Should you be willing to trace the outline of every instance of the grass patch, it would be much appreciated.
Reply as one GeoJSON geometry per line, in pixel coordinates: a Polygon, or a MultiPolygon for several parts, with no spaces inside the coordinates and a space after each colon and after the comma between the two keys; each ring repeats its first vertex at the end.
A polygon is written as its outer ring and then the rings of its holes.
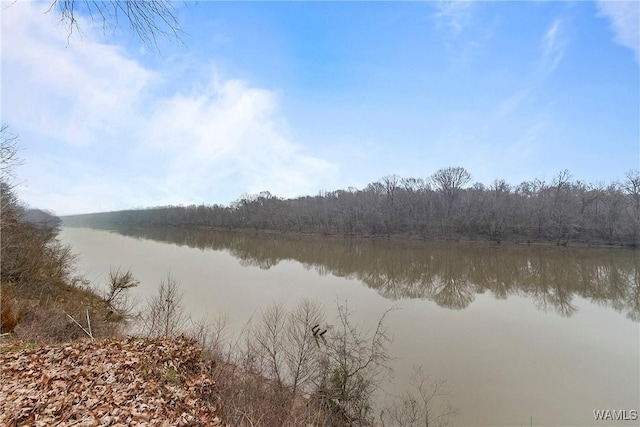
{"type": "Polygon", "coordinates": [[[181,383],[181,378],[179,373],[175,367],[171,365],[170,364],[167,368],[165,375],[165,380],[174,385],[180,385],[181,383]]]}

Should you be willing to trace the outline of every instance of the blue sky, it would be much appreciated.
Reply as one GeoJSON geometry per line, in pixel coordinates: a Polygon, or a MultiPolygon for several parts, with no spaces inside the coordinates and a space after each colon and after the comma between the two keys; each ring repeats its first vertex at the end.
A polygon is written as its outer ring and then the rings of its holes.
{"type": "Polygon", "coordinates": [[[342,188],[361,187],[388,174],[426,178],[441,167],[464,166],[475,180],[487,184],[498,177],[514,184],[539,177],[551,180],[558,171],[568,169],[577,180],[609,183],[640,167],[640,2],[221,2],[177,3],[184,44],[161,40],[157,51],[139,42],[126,28],[104,33],[101,27],[81,18],[82,34],[69,37],[54,12],[46,13],[49,2],[2,2],[2,121],[20,136],[24,165],[18,168],[20,197],[33,206],[67,214],[170,204],[230,203],[241,195],[266,190],[285,198],[342,188]]]}

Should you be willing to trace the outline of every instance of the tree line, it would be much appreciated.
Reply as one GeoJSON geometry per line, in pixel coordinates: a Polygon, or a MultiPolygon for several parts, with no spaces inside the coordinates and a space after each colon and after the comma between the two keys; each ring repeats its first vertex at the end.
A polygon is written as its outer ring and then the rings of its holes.
{"type": "Polygon", "coordinates": [[[371,236],[406,236],[429,239],[461,239],[530,242],[553,242],[563,245],[572,242],[617,244],[637,247],[640,236],[640,171],[630,170],[622,180],[608,183],[589,183],[573,179],[568,170],[561,171],[549,181],[539,178],[516,185],[497,179],[487,186],[478,182],[470,185],[471,175],[463,167],[450,167],[439,170],[428,178],[402,178],[396,175],[385,176],[361,189],[349,188],[345,190],[323,191],[316,195],[285,199],[277,197],[266,191],[251,195],[245,194],[228,206],[218,205],[166,206],[64,217],[67,226],[114,226],[118,225],[239,228],[334,235],[371,236]]]}

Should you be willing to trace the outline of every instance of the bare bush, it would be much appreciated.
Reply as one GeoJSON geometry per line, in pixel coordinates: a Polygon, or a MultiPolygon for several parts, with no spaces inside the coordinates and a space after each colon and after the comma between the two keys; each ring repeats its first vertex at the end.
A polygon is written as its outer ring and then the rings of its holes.
{"type": "Polygon", "coordinates": [[[225,360],[219,360],[213,375],[224,403],[224,419],[232,425],[243,426],[296,426],[309,424],[312,403],[302,393],[313,391],[313,380],[318,374],[319,347],[315,344],[311,330],[314,325],[321,322],[322,316],[320,305],[316,302],[306,300],[300,302],[293,310],[286,310],[282,304],[275,303],[262,310],[254,321],[249,321],[225,360]]]}
{"type": "Polygon", "coordinates": [[[286,318],[287,314],[282,304],[273,304],[263,311],[258,323],[251,332],[252,347],[256,354],[256,360],[258,368],[263,375],[274,380],[279,387],[283,387],[285,379],[285,366],[284,359],[286,340],[286,318]]]}
{"type": "Polygon", "coordinates": [[[125,318],[131,317],[137,303],[131,297],[128,291],[133,288],[137,287],[141,282],[134,278],[133,273],[129,270],[124,271],[119,268],[110,268],[106,291],[103,297],[112,310],[110,318],[114,320],[121,320],[125,318]]]}
{"type": "Polygon", "coordinates": [[[388,366],[390,359],[387,349],[392,339],[385,325],[386,318],[391,310],[384,312],[374,329],[367,329],[355,324],[347,304],[338,304],[338,313],[333,325],[327,322],[320,305],[314,301],[304,300],[289,311],[280,303],[270,305],[249,320],[235,343],[228,334],[226,316],[219,316],[211,320],[205,317],[198,321],[189,320],[181,308],[182,294],[176,281],[169,275],[162,281],[157,295],[150,300],[144,317],[146,335],[174,337],[185,330],[186,321],[191,321],[190,335],[202,343],[210,359],[210,374],[223,403],[221,414],[226,423],[236,426],[370,426],[388,423],[392,425],[444,425],[453,411],[450,407],[443,408],[438,405],[445,394],[442,382],[430,382],[420,369],[414,378],[411,391],[404,394],[376,421],[375,416],[378,412],[374,397],[390,370],[388,366]]]}
{"type": "Polygon", "coordinates": [[[397,397],[392,404],[381,413],[381,424],[402,427],[415,427],[419,426],[432,427],[443,427],[448,425],[450,418],[456,414],[455,408],[444,399],[449,393],[446,387],[446,380],[431,380],[425,373],[422,367],[415,368],[409,381],[410,388],[397,397]]]}
{"type": "Polygon", "coordinates": [[[380,318],[374,331],[367,331],[352,322],[352,313],[346,304],[338,304],[337,326],[331,329],[327,339],[326,349],[320,362],[321,375],[317,384],[314,398],[323,410],[331,425],[367,425],[372,423],[374,414],[373,407],[373,394],[379,389],[382,378],[391,371],[388,365],[390,358],[387,352],[387,347],[391,341],[391,337],[384,323],[386,317],[391,310],[387,310],[380,318]]]}
{"type": "Polygon", "coordinates": [[[149,300],[146,308],[143,314],[143,326],[145,334],[151,337],[163,337],[172,338],[176,337],[185,331],[185,327],[188,319],[182,306],[183,293],[178,282],[168,273],[165,279],[162,280],[157,294],[149,300]]]}
{"type": "Polygon", "coordinates": [[[318,302],[303,300],[293,309],[288,311],[280,304],[274,304],[263,310],[255,322],[249,325],[242,339],[242,345],[235,347],[233,358],[235,365],[220,360],[215,372],[215,379],[225,403],[225,420],[233,425],[262,426],[280,425],[285,426],[314,425],[370,425],[373,421],[374,408],[373,396],[388,369],[389,357],[386,350],[390,337],[384,324],[388,312],[384,313],[373,332],[353,324],[352,315],[345,303],[339,307],[335,326],[328,325],[318,302]]]}
{"type": "Polygon", "coordinates": [[[199,320],[190,319],[191,323],[191,327],[189,332],[189,336],[198,341],[207,352],[214,357],[221,359],[227,358],[231,349],[227,347],[230,340],[229,321],[228,316],[220,314],[211,319],[207,315],[199,320]]]}
{"type": "Polygon", "coordinates": [[[317,301],[304,299],[288,314],[286,330],[286,344],[284,350],[284,362],[287,368],[289,385],[294,393],[300,392],[309,393],[319,374],[319,367],[317,355],[318,345],[317,336],[313,334],[313,327],[325,323],[323,310],[317,301]]]}

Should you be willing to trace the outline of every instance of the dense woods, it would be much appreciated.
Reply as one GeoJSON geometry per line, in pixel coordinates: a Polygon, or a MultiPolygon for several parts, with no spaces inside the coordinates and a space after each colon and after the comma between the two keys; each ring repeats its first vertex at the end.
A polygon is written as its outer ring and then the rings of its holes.
{"type": "Polygon", "coordinates": [[[471,175],[462,167],[449,167],[438,171],[428,178],[402,178],[396,175],[387,176],[360,189],[350,188],[345,190],[323,191],[316,195],[287,199],[278,198],[267,192],[243,196],[229,206],[213,205],[168,206],[65,217],[65,224],[71,226],[164,226],[241,228],[336,235],[377,236],[407,236],[431,239],[435,238],[533,242],[542,241],[564,245],[570,242],[618,244],[636,247],[640,238],[640,171],[629,171],[622,180],[609,183],[589,183],[573,179],[568,171],[561,171],[548,181],[541,178],[512,185],[502,180],[494,180],[491,184],[471,183],[471,175]]]}

